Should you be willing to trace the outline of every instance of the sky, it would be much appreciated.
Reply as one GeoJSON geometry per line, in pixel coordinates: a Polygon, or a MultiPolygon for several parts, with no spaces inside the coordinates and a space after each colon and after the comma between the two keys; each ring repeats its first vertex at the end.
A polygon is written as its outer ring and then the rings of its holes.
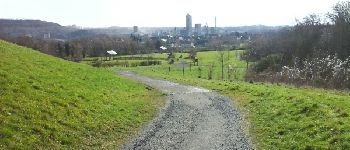
{"type": "Polygon", "coordinates": [[[192,16],[193,27],[196,22],[205,25],[214,26],[214,18],[217,17],[217,27],[253,25],[267,25],[271,26],[286,25],[294,25],[297,19],[301,20],[304,17],[310,14],[324,14],[332,11],[332,6],[340,0],[0,0],[1,9],[0,10],[0,18],[11,19],[36,19],[58,23],[62,25],[75,25],[83,27],[107,27],[114,26],[129,27],[133,26],[146,27],[185,27],[186,17],[187,12],[192,16]]]}

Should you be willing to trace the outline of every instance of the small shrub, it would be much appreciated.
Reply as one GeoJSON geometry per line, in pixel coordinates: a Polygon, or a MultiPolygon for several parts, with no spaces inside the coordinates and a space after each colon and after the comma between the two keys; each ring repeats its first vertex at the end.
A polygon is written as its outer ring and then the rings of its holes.
{"type": "Polygon", "coordinates": [[[209,65],[208,72],[208,80],[209,80],[213,79],[213,75],[214,67],[213,65],[209,65]]]}
{"type": "Polygon", "coordinates": [[[96,60],[98,61],[94,61],[92,64],[92,66],[97,67],[101,67],[103,62],[100,60],[96,60]]]}
{"type": "Polygon", "coordinates": [[[175,60],[176,59],[172,58],[170,59],[169,59],[168,63],[170,64],[174,64],[175,60]]]}
{"type": "Polygon", "coordinates": [[[275,55],[270,55],[264,58],[259,61],[258,62],[255,66],[254,68],[256,72],[262,72],[268,70],[275,71],[275,72],[280,70],[281,66],[280,63],[281,65],[281,60],[282,60],[280,55],[279,55],[273,54],[275,55]]]}
{"type": "Polygon", "coordinates": [[[198,78],[201,78],[202,76],[202,69],[199,65],[198,70],[198,78]]]}
{"type": "Polygon", "coordinates": [[[146,66],[157,65],[161,65],[161,61],[151,60],[153,61],[144,61],[140,62],[140,64],[138,65],[142,66],[146,66]]]}

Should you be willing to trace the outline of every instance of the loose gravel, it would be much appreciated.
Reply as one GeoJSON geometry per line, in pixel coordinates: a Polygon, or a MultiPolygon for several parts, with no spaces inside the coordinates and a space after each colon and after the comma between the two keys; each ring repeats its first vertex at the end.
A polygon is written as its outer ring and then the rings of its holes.
{"type": "Polygon", "coordinates": [[[197,87],[183,85],[167,81],[154,79],[134,74],[134,73],[126,71],[119,72],[119,73],[132,79],[140,81],[147,85],[160,90],[168,94],[168,99],[166,104],[159,114],[151,123],[144,127],[142,131],[129,143],[124,146],[123,149],[187,149],[196,149],[200,150],[207,149],[213,149],[217,150],[222,149],[254,149],[250,140],[243,130],[244,128],[243,121],[239,112],[236,108],[232,106],[230,99],[209,90],[197,87]]]}

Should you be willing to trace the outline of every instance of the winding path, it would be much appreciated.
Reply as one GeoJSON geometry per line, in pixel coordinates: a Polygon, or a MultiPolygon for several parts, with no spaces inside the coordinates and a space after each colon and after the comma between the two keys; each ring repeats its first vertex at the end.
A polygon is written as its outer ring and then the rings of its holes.
{"type": "Polygon", "coordinates": [[[148,78],[149,77],[140,76],[127,71],[123,71],[119,73],[132,79],[140,81],[147,85],[160,90],[168,94],[168,100],[165,106],[156,118],[140,132],[138,136],[125,146],[124,149],[196,149],[200,150],[207,149],[245,149],[253,149],[253,147],[250,140],[243,130],[242,121],[239,111],[232,106],[230,100],[228,98],[206,89],[190,86],[183,85],[167,81],[148,78]]]}

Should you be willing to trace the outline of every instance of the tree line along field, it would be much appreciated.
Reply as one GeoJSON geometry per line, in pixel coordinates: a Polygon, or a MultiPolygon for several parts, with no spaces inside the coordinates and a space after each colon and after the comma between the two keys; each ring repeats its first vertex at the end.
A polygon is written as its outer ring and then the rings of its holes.
{"type": "MultiPolygon", "coordinates": [[[[296,87],[282,84],[256,83],[250,83],[242,81],[245,71],[239,72],[235,75],[240,77],[235,80],[228,80],[225,76],[224,80],[221,80],[221,69],[214,70],[214,78],[210,80],[206,77],[198,78],[198,74],[194,66],[190,72],[189,67],[185,68],[185,75],[182,74],[182,67],[177,67],[181,60],[180,60],[171,65],[165,62],[161,65],[130,67],[115,67],[110,70],[130,70],[140,74],[187,84],[204,87],[226,95],[232,98],[234,103],[244,112],[250,127],[250,134],[253,138],[258,149],[350,149],[350,120],[349,116],[350,110],[350,93],[345,91],[336,91],[320,89],[308,87],[296,87]],[[172,69],[169,73],[169,67],[172,69]]],[[[212,64],[221,66],[218,57],[218,52],[213,51],[211,52],[197,52],[200,64],[208,65],[212,64]]],[[[240,60],[238,55],[243,51],[231,51],[229,55],[226,53],[225,57],[232,55],[227,61],[243,68],[247,65],[245,62],[240,60]]],[[[203,69],[203,74],[208,71],[203,69]]],[[[176,53],[176,58],[180,55],[176,53]]]]}
{"type": "Polygon", "coordinates": [[[146,87],[143,85],[117,75],[104,68],[95,68],[87,65],[70,62],[57,58],[43,54],[39,52],[2,41],[0,41],[0,149],[93,149],[98,148],[115,149],[122,145],[129,136],[135,134],[139,127],[153,118],[156,114],[158,107],[164,104],[162,93],[146,87]]]}

